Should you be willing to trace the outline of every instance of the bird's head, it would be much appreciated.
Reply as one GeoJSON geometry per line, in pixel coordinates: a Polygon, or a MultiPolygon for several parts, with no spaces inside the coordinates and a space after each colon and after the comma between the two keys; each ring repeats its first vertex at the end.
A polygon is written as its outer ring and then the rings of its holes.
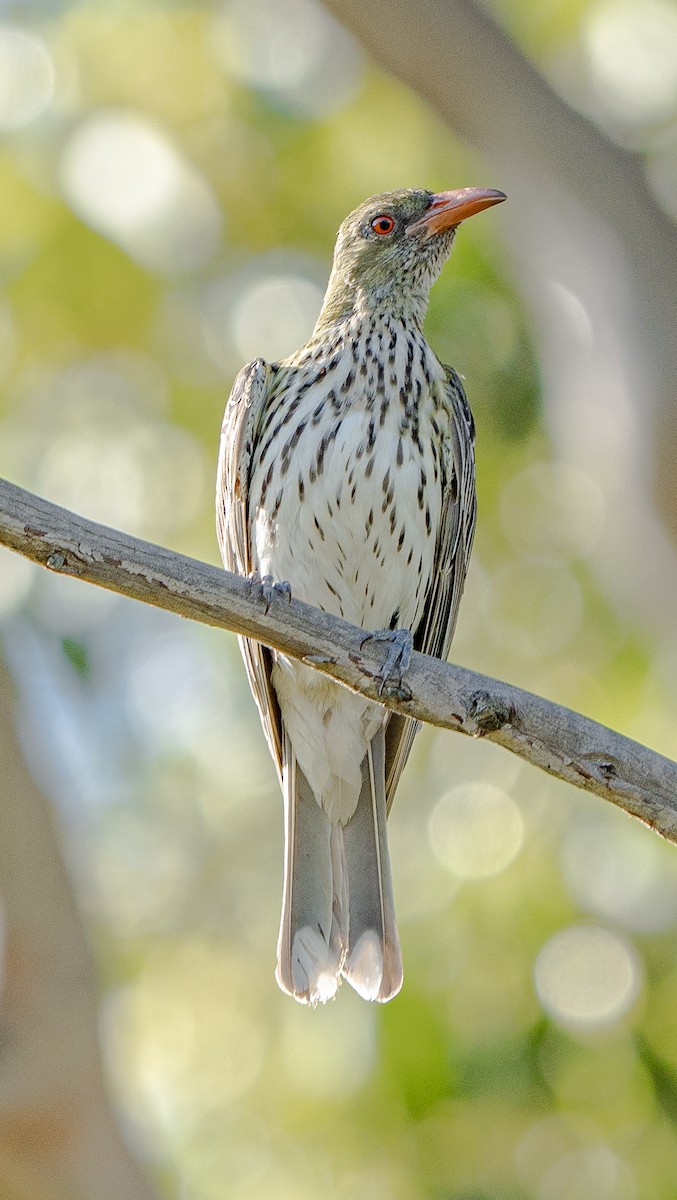
{"type": "Polygon", "coordinates": [[[466,188],[437,194],[417,189],[406,189],[384,193],[366,200],[345,219],[338,232],[329,284],[317,328],[322,328],[355,311],[367,314],[385,310],[407,316],[422,317],[427,304],[429,289],[437,277],[450,250],[458,225],[466,218],[506,199],[502,192],[487,189],[466,188]]]}

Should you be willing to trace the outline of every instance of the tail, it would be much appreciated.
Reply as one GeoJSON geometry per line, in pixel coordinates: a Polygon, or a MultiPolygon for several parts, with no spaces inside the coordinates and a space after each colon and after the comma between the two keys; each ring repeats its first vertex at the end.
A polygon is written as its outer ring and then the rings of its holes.
{"type": "Polygon", "coordinates": [[[385,731],[382,726],[372,740],[362,765],[362,787],[355,812],[343,829],[343,836],[349,904],[349,917],[345,958],[342,968],[342,975],[363,998],[385,1003],[399,992],[403,981],[402,959],[395,915],[386,823],[385,772],[385,731]]]}
{"type": "Polygon", "coordinates": [[[278,949],[277,980],[282,989],[302,1003],[314,1005],[334,996],[342,976],[366,999],[386,1002],[400,990],[403,976],[400,947],[395,918],[387,841],[384,772],[384,730],[375,735],[362,764],[362,786],[356,810],[345,826],[332,823],[318,803],[296,759],[287,734],[284,747],[285,851],[284,895],[278,949]]]}
{"type": "Polygon", "coordinates": [[[296,760],[289,737],[285,731],[283,749],[283,782],[285,817],[285,864],[282,915],[278,943],[277,981],[282,989],[300,1002],[315,1005],[331,998],[337,990],[343,953],[342,930],[347,909],[342,830],[331,824],[325,812],[318,804],[307,780],[296,760]]]}

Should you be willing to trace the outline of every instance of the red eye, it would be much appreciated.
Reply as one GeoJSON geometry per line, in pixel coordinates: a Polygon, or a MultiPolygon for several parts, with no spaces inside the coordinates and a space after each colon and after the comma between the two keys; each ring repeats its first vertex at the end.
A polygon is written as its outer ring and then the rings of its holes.
{"type": "Polygon", "coordinates": [[[395,226],[395,222],[392,216],[386,214],[382,214],[374,218],[371,222],[371,227],[374,232],[383,236],[391,234],[395,226]]]}

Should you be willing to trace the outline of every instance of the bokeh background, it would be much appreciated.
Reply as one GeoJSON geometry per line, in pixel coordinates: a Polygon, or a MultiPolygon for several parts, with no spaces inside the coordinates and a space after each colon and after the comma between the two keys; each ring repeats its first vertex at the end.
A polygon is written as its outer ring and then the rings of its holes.
{"type": "MultiPolygon", "coordinates": [[[[511,203],[464,225],[431,303],[427,332],[439,356],[462,372],[478,424],[479,530],[452,658],[550,697],[677,758],[677,502],[675,362],[677,302],[677,10],[666,0],[493,0],[488,6],[331,3],[352,34],[315,0],[3,2],[0,12],[0,474],[87,516],[216,563],[212,486],[222,411],[235,372],[251,356],[281,357],[306,340],[319,310],[337,224],[364,196],[395,186],[504,188],[511,203]]],[[[344,989],[325,1010],[305,1011],[277,990],[273,976],[282,870],[282,805],[233,638],[52,575],[0,549],[2,876],[5,958],[0,1014],[10,1066],[0,1087],[0,1186],[7,1199],[246,1200],[673,1200],[677,1182],[677,850],[622,814],[547,777],[495,747],[428,730],[420,734],[389,822],[407,980],[401,996],[381,1010],[344,989]]]]}

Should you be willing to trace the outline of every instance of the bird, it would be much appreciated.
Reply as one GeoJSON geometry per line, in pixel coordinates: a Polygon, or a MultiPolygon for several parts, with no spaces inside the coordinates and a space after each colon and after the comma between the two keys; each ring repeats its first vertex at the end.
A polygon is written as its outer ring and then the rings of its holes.
{"type": "MultiPolygon", "coordinates": [[[[277,594],[296,597],[391,642],[381,682],[397,688],[412,648],[443,659],[448,655],[468,566],[476,519],[474,423],[459,374],[440,362],[422,334],[430,290],[448,256],[460,222],[507,198],[495,189],[463,188],[436,193],[423,189],[394,190],[366,199],[340,225],[326,293],[312,336],[303,347],[280,362],[250,361],[237,375],[227,403],[221,432],[216,495],[217,536],[225,569],[249,577],[253,591],[269,605],[277,594]]],[[[404,980],[385,821],[419,723],[347,689],[306,665],[247,638],[239,639],[245,666],[284,797],[285,863],[276,975],[280,989],[310,1007],[331,999],[344,979],[367,1001],[387,1002],[398,993],[404,980]]]]}

